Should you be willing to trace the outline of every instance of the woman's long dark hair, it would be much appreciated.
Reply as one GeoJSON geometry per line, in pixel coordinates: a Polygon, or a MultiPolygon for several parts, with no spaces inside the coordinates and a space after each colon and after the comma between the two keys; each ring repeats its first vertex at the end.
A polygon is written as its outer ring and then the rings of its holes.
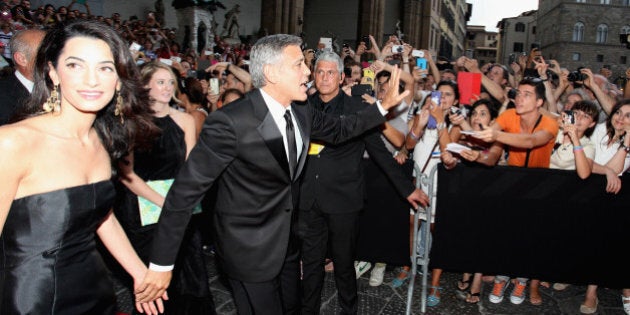
{"type": "Polygon", "coordinates": [[[57,68],[60,55],[69,39],[76,37],[85,37],[103,40],[110,48],[121,87],[119,92],[123,99],[122,110],[124,123],[121,123],[121,117],[114,115],[115,110],[116,96],[102,109],[98,113],[93,125],[110,156],[113,163],[132,150],[134,146],[143,146],[149,143],[158,130],[152,121],[151,110],[148,101],[148,91],[139,83],[139,72],[127,46],[115,31],[109,26],[100,22],[92,21],[79,21],[64,25],[60,25],[48,31],[38,50],[34,68],[34,88],[29,102],[17,112],[16,120],[21,120],[26,118],[43,114],[42,106],[48,98],[53,87],[53,83],[48,74],[50,70],[49,64],[57,68]]]}
{"type": "MultiPolygon", "coordinates": [[[[608,137],[608,141],[607,145],[608,145],[612,144],[615,133],[615,131],[612,125],[612,121],[613,117],[617,111],[619,111],[621,107],[626,105],[630,105],[630,99],[623,99],[625,100],[618,101],[613,107],[609,115],[606,120],[606,128],[608,137]]],[[[630,136],[630,135],[624,135],[626,136],[630,136]]],[[[620,142],[621,144],[621,139],[620,142]]]]}

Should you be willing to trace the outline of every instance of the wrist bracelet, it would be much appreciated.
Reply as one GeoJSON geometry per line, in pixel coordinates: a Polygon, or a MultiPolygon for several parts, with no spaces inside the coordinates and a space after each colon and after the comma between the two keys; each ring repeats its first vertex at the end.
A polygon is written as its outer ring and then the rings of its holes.
{"type": "Polygon", "coordinates": [[[412,139],[416,141],[420,140],[419,139],[419,136],[415,134],[413,130],[411,130],[409,134],[412,139]]]}
{"type": "Polygon", "coordinates": [[[444,122],[440,122],[442,123],[438,123],[436,126],[436,129],[439,131],[445,128],[446,127],[446,123],[444,122]]]}
{"type": "Polygon", "coordinates": [[[574,146],[573,149],[574,152],[583,151],[583,146],[579,145],[578,146],[574,146]]]}

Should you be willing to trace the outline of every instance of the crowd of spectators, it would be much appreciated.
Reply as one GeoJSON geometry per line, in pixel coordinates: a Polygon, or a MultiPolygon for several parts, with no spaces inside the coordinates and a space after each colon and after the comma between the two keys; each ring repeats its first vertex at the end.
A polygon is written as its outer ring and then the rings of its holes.
{"type": "Polygon", "coordinates": [[[20,30],[36,28],[43,29],[48,29],[60,23],[66,23],[78,20],[95,20],[103,22],[114,28],[130,45],[137,44],[137,62],[140,64],[161,58],[174,60],[173,66],[177,68],[184,77],[198,75],[195,71],[199,70],[199,78],[208,79],[201,74],[209,66],[220,61],[228,62],[239,66],[247,63],[250,46],[245,44],[230,45],[219,36],[215,36],[196,51],[180,38],[176,38],[177,29],[165,27],[156,12],[149,12],[143,17],[133,16],[123,19],[120,13],[114,12],[111,16],[93,15],[87,2],[83,1],[72,0],[67,6],[61,6],[57,8],[50,4],[43,5],[36,8],[31,6],[30,0],[5,0],[0,3],[0,49],[4,49],[0,63],[0,69],[12,63],[11,49],[8,45],[12,36],[20,30]]]}
{"type": "MultiPolygon", "coordinates": [[[[346,46],[338,52],[345,62],[343,90],[351,96],[354,85],[367,83],[374,85],[375,95],[362,97],[367,103],[374,103],[387,80],[380,80],[396,64],[407,73],[401,75],[401,90],[408,90],[413,97],[410,102],[403,101],[400,106],[390,113],[391,118],[399,117],[406,122],[406,127],[395,132],[386,124],[382,130],[388,145],[394,146],[393,156],[401,163],[410,157],[426,174],[436,162],[443,162],[448,170],[460,164],[505,165],[519,167],[551,168],[575,171],[580,178],[587,178],[593,173],[607,176],[607,185],[603,189],[612,194],[618,193],[621,185],[619,178],[630,166],[629,143],[626,134],[630,129],[627,100],[630,95],[627,79],[622,87],[610,82],[611,70],[603,66],[598,72],[583,67],[572,72],[562,66],[559,60],[545,60],[543,52],[537,47],[508,65],[490,63],[481,65],[473,58],[464,56],[452,61],[444,57],[432,58],[429,51],[410,46],[391,35],[381,48],[374,38],[360,42],[356,50],[346,46]],[[471,94],[462,86],[458,86],[461,73],[480,74],[480,92],[467,99],[459,96],[471,94]],[[465,148],[448,149],[454,142],[465,148]],[[364,76],[371,71],[377,74],[375,79],[364,76]],[[430,96],[436,91],[442,94],[436,99],[430,96]],[[401,111],[409,115],[396,115],[401,111]]],[[[509,301],[515,304],[523,303],[528,296],[530,304],[539,305],[543,302],[539,289],[540,285],[551,287],[545,280],[521,278],[511,280],[504,276],[478,274],[466,274],[458,284],[462,299],[469,303],[479,303],[481,280],[494,281],[494,287],[490,295],[490,303],[501,303],[507,286],[514,285],[509,301]],[[525,289],[530,285],[529,295],[525,289]]],[[[440,303],[440,269],[433,269],[427,304],[432,307],[440,303]]],[[[599,308],[595,285],[591,285],[580,308],[581,313],[592,314],[599,308]]],[[[384,265],[374,260],[369,285],[381,285],[384,265]]],[[[304,51],[307,64],[316,65],[319,51],[327,48],[320,43],[317,50],[304,51]]],[[[409,276],[409,267],[403,266],[398,277],[394,279],[394,286],[400,286],[409,276]]],[[[630,289],[623,289],[622,299],[625,311],[630,314],[630,289]]],[[[369,261],[356,263],[357,276],[370,269],[369,261]]],[[[558,291],[566,288],[567,284],[557,283],[552,287],[558,291]]],[[[434,211],[440,207],[432,200],[434,211]]],[[[630,68],[625,76],[630,79],[630,68]]]]}
{"type": "MultiPolygon", "coordinates": [[[[630,97],[629,86],[617,86],[610,82],[610,70],[602,67],[596,74],[592,69],[582,68],[574,72],[562,67],[561,61],[553,60],[546,62],[541,51],[535,48],[508,65],[490,63],[481,65],[475,59],[463,56],[453,61],[443,57],[433,58],[430,51],[409,45],[392,35],[381,45],[373,36],[361,40],[355,49],[345,45],[339,52],[321,42],[313,49],[303,49],[304,60],[312,73],[311,79],[336,75],[317,72],[317,57],[327,53],[337,53],[343,62],[343,69],[337,69],[341,90],[349,96],[373,104],[386,92],[390,73],[395,66],[402,69],[400,90],[410,93],[388,116],[388,122],[382,127],[382,139],[395,160],[402,165],[410,159],[428,173],[432,165],[442,162],[449,169],[461,163],[479,163],[487,166],[500,165],[552,168],[575,170],[582,179],[593,173],[605,175],[608,181],[607,192],[616,193],[620,190],[619,176],[630,167],[629,138],[625,135],[630,129],[630,106],[626,100],[630,97]],[[461,100],[462,89],[457,83],[459,73],[478,73],[481,78],[480,94],[461,100]],[[467,148],[455,152],[446,149],[451,142],[463,145],[467,148]],[[439,91],[438,98],[427,97],[439,91]]],[[[0,3],[0,64],[3,76],[13,73],[12,37],[22,30],[36,28],[44,30],[58,24],[79,19],[98,20],[111,26],[128,42],[139,65],[158,60],[172,66],[178,76],[178,103],[172,105],[195,116],[197,136],[207,114],[242,96],[252,89],[247,44],[229,45],[218,36],[199,51],[194,51],[187,43],[176,37],[176,30],[163,27],[155,13],[151,12],[141,19],[133,15],[124,21],[118,12],[108,17],[91,15],[89,5],[74,0],[66,7],[42,6],[33,8],[28,0],[5,0],[0,3]]],[[[531,304],[540,304],[542,299],[538,291],[539,280],[518,278],[510,298],[512,303],[519,304],[525,301],[525,286],[530,283],[529,299],[531,304]]],[[[482,275],[465,274],[458,286],[466,302],[477,303],[482,275]]],[[[440,303],[440,270],[434,270],[428,301],[431,307],[440,303]]],[[[499,304],[510,281],[505,277],[496,277],[490,301],[499,304]]],[[[597,309],[596,286],[591,286],[581,309],[582,313],[594,313],[597,309]]],[[[369,285],[377,286],[382,283],[385,264],[375,260],[369,285]]],[[[410,276],[408,266],[402,266],[394,285],[401,285],[410,276]]],[[[626,313],[630,314],[630,289],[624,289],[622,297],[626,313]]],[[[370,268],[367,262],[357,262],[357,277],[370,268]]],[[[308,93],[321,92],[314,83],[308,93]]],[[[564,289],[566,284],[555,284],[553,288],[564,289]]],[[[630,78],[630,68],[625,76],[630,78]]]]}

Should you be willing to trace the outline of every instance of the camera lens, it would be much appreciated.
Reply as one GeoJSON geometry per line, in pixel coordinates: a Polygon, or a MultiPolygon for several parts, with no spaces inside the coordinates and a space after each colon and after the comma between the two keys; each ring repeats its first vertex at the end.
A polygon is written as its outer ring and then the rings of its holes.
{"type": "Polygon", "coordinates": [[[573,71],[568,74],[568,81],[572,82],[581,81],[585,81],[588,76],[578,71],[573,71]]]}

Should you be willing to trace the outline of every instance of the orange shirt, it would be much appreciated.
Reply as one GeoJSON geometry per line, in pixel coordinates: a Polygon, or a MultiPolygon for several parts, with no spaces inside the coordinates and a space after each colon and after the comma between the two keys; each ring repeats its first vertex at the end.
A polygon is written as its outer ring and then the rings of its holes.
{"type": "MultiPolygon", "coordinates": [[[[544,130],[554,135],[546,144],[538,147],[532,148],[530,152],[528,166],[530,168],[548,168],[550,164],[550,160],[556,137],[559,130],[559,126],[555,120],[543,115],[540,121],[532,133],[540,130],[544,130]]],[[[520,123],[521,117],[516,113],[515,109],[508,109],[499,116],[496,121],[504,132],[513,133],[522,133],[520,123]]],[[[525,164],[527,149],[509,147],[508,165],[513,166],[523,167],[525,164]]]]}

